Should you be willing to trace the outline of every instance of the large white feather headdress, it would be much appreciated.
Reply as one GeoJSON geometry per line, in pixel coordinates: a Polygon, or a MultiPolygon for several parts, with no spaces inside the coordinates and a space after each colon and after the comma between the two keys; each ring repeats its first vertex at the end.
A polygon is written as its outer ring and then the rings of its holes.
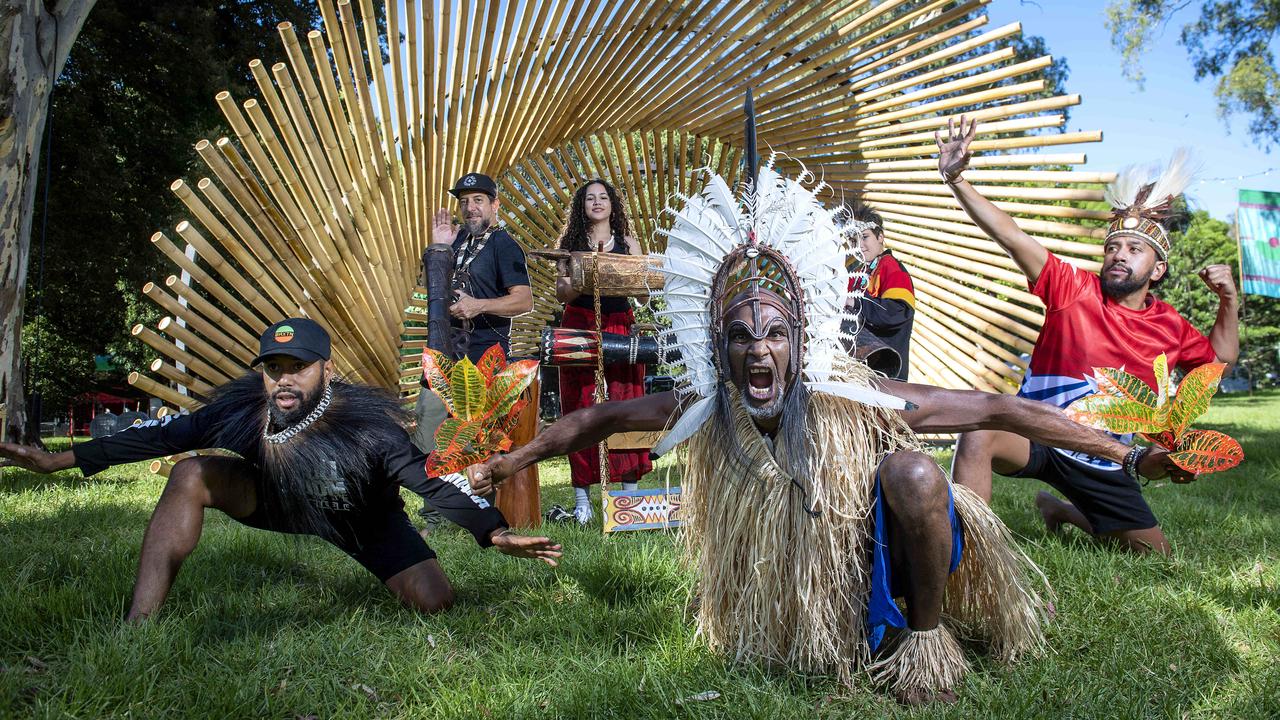
{"type": "Polygon", "coordinates": [[[770,162],[739,200],[721,176],[711,172],[701,195],[687,198],[683,208],[666,210],[676,216],[661,257],[666,308],[656,314],[670,324],[659,332],[662,345],[680,347],[681,355],[676,371],[678,393],[698,398],[653,450],[660,456],[693,434],[712,414],[717,386],[728,380],[718,368],[716,334],[721,317],[712,317],[723,298],[715,298],[715,279],[726,263],[757,253],[782,260],[793,297],[798,298],[801,335],[794,357],[799,359],[800,379],[810,391],[829,393],[861,403],[899,409],[907,407],[906,401],[867,386],[848,383],[835,376],[838,358],[848,357],[843,343],[854,339],[842,331],[842,322],[853,319],[845,310],[850,278],[846,263],[855,248],[852,239],[861,228],[848,220],[842,210],[827,210],[804,183],[814,178],[806,171],[797,179],[783,178],[770,162]]]}

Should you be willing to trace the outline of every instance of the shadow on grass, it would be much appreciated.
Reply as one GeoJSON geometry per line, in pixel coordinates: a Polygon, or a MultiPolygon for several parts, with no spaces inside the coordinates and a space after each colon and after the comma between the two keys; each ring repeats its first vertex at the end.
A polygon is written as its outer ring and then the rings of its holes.
{"type": "Polygon", "coordinates": [[[112,473],[103,473],[90,477],[84,477],[79,470],[72,469],[52,474],[40,474],[17,468],[7,468],[0,472],[0,494],[14,494],[56,488],[73,490],[80,488],[99,486],[130,486],[137,480],[132,474],[112,473]]]}

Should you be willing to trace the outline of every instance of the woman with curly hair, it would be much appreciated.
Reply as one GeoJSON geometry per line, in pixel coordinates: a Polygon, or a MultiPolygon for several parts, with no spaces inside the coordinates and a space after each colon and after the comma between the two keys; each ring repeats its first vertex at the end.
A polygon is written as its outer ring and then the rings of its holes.
{"type": "MultiPolygon", "coordinates": [[[[558,248],[570,251],[593,251],[636,255],[643,254],[639,244],[630,234],[624,205],[615,188],[600,178],[578,187],[558,248]]],[[[585,526],[593,517],[588,491],[589,485],[601,483],[598,450],[591,448],[569,454],[572,483],[575,489],[575,518],[585,526]]],[[[595,330],[597,326],[593,296],[572,290],[566,263],[562,263],[556,286],[557,299],[565,304],[562,323],[563,328],[595,330]]],[[[566,413],[594,404],[596,387],[594,369],[589,367],[562,367],[560,371],[561,410],[566,413]]],[[[604,368],[609,400],[624,400],[643,396],[645,365],[615,364],[604,368]]],[[[612,482],[622,482],[624,489],[635,489],[637,481],[652,468],[645,449],[609,452],[610,478],[612,482]]],[[[627,296],[601,296],[600,301],[600,329],[604,332],[630,334],[634,323],[633,311],[627,296]]]]}

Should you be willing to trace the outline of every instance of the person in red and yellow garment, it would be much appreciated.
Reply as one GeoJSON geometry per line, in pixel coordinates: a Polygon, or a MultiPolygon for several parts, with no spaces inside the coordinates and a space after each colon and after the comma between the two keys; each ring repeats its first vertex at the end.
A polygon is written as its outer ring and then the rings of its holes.
{"type": "Polygon", "coordinates": [[[866,277],[854,276],[850,281],[849,292],[862,291],[862,297],[852,303],[854,312],[864,327],[898,353],[901,359],[900,371],[893,379],[904,381],[908,379],[910,340],[914,322],[915,306],[914,287],[909,273],[885,245],[882,218],[869,207],[861,206],[851,210],[852,219],[862,227],[857,239],[857,244],[865,266],[866,277]]]}
{"type": "MultiPolygon", "coordinates": [[[[631,236],[623,202],[614,187],[602,179],[594,179],[577,188],[559,247],[563,250],[639,255],[643,252],[638,242],[631,236]]],[[[606,296],[600,297],[600,317],[598,326],[594,297],[573,291],[566,267],[562,267],[556,286],[557,299],[565,304],[561,327],[630,335],[635,319],[628,297],[606,296]]],[[[593,516],[589,495],[590,486],[601,482],[599,455],[594,447],[569,454],[571,481],[575,491],[574,519],[585,526],[593,516]]],[[[596,385],[595,369],[590,367],[562,367],[560,371],[561,406],[564,414],[595,404],[596,385]]],[[[612,482],[621,482],[624,490],[635,490],[639,479],[653,468],[647,450],[609,451],[609,477],[612,482]]],[[[641,364],[611,364],[604,369],[609,400],[627,400],[644,395],[645,366],[641,364]]]]}

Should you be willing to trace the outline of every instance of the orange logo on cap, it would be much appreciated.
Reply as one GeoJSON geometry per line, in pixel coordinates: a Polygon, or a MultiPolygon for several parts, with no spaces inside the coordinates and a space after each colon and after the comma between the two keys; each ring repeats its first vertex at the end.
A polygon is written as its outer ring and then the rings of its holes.
{"type": "Polygon", "coordinates": [[[274,340],[279,343],[289,343],[293,338],[295,333],[292,327],[287,325],[277,327],[274,337],[274,340]]]}

